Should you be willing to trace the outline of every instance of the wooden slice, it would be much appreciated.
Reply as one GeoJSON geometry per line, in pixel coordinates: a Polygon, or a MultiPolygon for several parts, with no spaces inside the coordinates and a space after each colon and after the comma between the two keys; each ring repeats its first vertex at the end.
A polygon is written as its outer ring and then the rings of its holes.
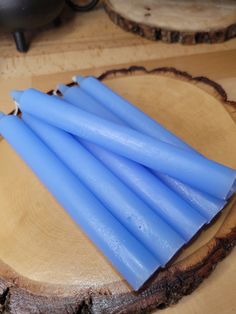
{"type": "Polygon", "coordinates": [[[236,2],[233,0],[227,0],[223,1],[219,0],[154,0],[104,0],[105,9],[112,21],[124,29],[153,40],[160,40],[171,43],[178,42],[185,44],[210,43],[222,42],[236,36],[236,2]]]}
{"type": "MultiPolygon", "coordinates": [[[[192,292],[208,276],[218,263],[229,253],[236,242],[236,204],[233,199],[209,228],[204,230],[166,269],[155,274],[142,291],[135,293],[73,222],[44,187],[4,140],[0,140],[0,209],[0,242],[0,302],[2,310],[12,313],[116,313],[138,312],[164,307],[177,302],[180,298],[192,292]]],[[[224,107],[227,103],[226,95],[220,86],[205,78],[192,78],[188,74],[165,68],[147,71],[143,68],[132,67],[132,68],[106,72],[100,78],[110,86],[136,104],[142,109],[210,158],[236,168],[236,125],[224,107]]]]}

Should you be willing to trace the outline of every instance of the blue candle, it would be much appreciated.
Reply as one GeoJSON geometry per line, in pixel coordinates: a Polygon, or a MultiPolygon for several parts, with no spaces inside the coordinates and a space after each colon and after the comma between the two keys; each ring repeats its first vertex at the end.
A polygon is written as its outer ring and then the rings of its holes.
{"type": "Polygon", "coordinates": [[[56,156],[17,116],[6,116],[0,113],[0,133],[8,142],[38,177],[72,218],[98,247],[113,265],[124,277],[132,287],[136,290],[147,280],[160,265],[156,258],[122,226],[96,198],[56,156]]]}
{"type": "Polygon", "coordinates": [[[101,118],[70,105],[66,102],[33,89],[29,89],[23,92],[13,92],[13,96],[19,104],[21,110],[32,115],[68,132],[90,141],[116,153],[142,164],[150,168],[174,177],[187,184],[211,195],[219,198],[226,199],[236,181],[236,171],[230,168],[210,160],[190,151],[181,149],[143,134],[127,127],[121,126],[101,118]]]}
{"type": "MultiPolygon", "coordinates": [[[[85,147],[95,156],[104,163],[106,167],[107,167],[120,178],[138,195],[180,234],[188,241],[194,236],[199,229],[216,214],[205,209],[203,216],[191,207],[157,178],[146,168],[132,161],[105,150],[98,146],[80,139],[85,147]]],[[[98,103],[81,89],[77,86],[69,88],[64,85],[57,86],[64,94],[63,98],[72,104],[97,115],[111,120],[118,123],[119,119],[98,103]]]]}
{"type": "MultiPolygon", "coordinates": [[[[104,84],[98,80],[94,77],[89,77],[83,78],[82,76],[78,76],[74,77],[74,81],[78,82],[81,88],[85,90],[88,94],[92,96],[104,106],[112,112],[116,114],[121,120],[126,122],[132,128],[155,138],[184,149],[194,152],[199,153],[185,142],[179,138],[156,121],[147,115],[138,108],[116,93],[104,84]]],[[[182,197],[195,199],[197,204],[199,199],[201,202],[202,198],[200,194],[196,199],[194,195],[191,197],[193,192],[180,183],[180,185],[176,182],[171,179],[167,178],[163,178],[165,183],[169,185],[172,188],[178,193],[180,193],[182,197]]],[[[229,189],[226,197],[230,197],[236,190],[236,183],[234,183],[229,189]]]]}
{"type": "Polygon", "coordinates": [[[208,220],[191,207],[150,172],[144,167],[134,162],[103,149],[96,145],[83,140],[81,140],[84,146],[92,153],[120,178],[138,195],[152,208],[175,230],[184,238],[186,243],[196,234],[207,221],[208,220]]]}
{"type": "Polygon", "coordinates": [[[94,77],[91,76],[87,77],[77,76],[72,79],[78,83],[82,89],[92,96],[105,107],[115,114],[123,121],[128,125],[134,129],[163,141],[177,146],[182,148],[191,150],[190,146],[160,124],[150,117],[143,113],[140,109],[133,105],[121,96],[116,93],[107,86],[98,80],[94,77]]]}
{"type": "Polygon", "coordinates": [[[52,150],[78,177],[87,187],[133,235],[149,249],[158,260],[163,267],[185,242],[183,238],[173,229],[167,224],[134,193],[88,151],[83,146],[78,143],[73,136],[61,130],[50,125],[46,124],[30,115],[23,113],[23,119],[33,130],[52,150]]]}
{"type": "Polygon", "coordinates": [[[167,175],[162,174],[156,171],[152,171],[162,182],[176,193],[183,199],[189,203],[193,207],[199,211],[209,222],[221,211],[227,203],[227,201],[213,197],[212,196],[197,190],[167,175]]]}
{"type": "MultiPolygon", "coordinates": [[[[110,169],[127,184],[128,184],[130,188],[135,188],[135,192],[141,196],[149,205],[157,210],[162,212],[163,216],[170,224],[179,225],[179,222],[182,221],[182,232],[186,229],[192,230],[192,234],[195,234],[198,220],[191,215],[192,211],[181,201],[178,201],[174,195],[173,204],[175,204],[175,211],[170,203],[172,200],[172,195],[167,195],[167,200],[163,198],[165,195],[157,193],[158,189],[156,185],[160,185],[160,179],[176,193],[194,208],[195,208],[210,222],[215,215],[223,208],[226,202],[203,193],[190,187],[175,179],[160,173],[156,173],[157,179],[156,181],[147,169],[140,165],[117,155],[111,153],[91,144],[90,147],[90,151],[97,157],[104,162],[106,166],[110,169]],[[196,222],[195,229],[194,227],[187,217],[185,219],[182,214],[191,216],[191,220],[196,222]],[[176,219],[180,221],[174,221],[176,219]]],[[[113,113],[107,109],[78,86],[68,87],[63,84],[59,84],[57,88],[63,95],[63,99],[76,106],[100,117],[125,126],[125,123],[113,113]]],[[[191,237],[189,232],[188,236],[191,237]]]]}

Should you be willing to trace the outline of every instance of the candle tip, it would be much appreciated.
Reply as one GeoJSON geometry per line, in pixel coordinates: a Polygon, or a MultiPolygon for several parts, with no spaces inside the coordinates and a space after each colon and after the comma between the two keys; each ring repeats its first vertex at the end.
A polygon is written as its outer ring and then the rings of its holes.
{"type": "Polygon", "coordinates": [[[75,76],[72,77],[73,82],[78,83],[78,84],[81,83],[84,78],[83,76],[79,75],[75,76]]]}
{"type": "Polygon", "coordinates": [[[23,93],[23,91],[13,90],[13,92],[12,90],[10,94],[11,96],[14,100],[15,101],[18,103],[20,102],[21,97],[23,93]]]}
{"type": "Polygon", "coordinates": [[[53,96],[59,96],[58,93],[57,87],[54,91],[53,89],[52,95],[53,93],[53,96]]]}
{"type": "Polygon", "coordinates": [[[69,87],[64,84],[58,84],[56,88],[56,90],[60,91],[63,95],[69,88],[69,87]]]}

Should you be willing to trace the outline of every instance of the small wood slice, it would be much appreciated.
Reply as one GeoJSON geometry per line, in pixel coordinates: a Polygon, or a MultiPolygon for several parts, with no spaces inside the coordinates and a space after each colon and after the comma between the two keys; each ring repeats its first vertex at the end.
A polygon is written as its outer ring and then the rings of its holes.
{"type": "Polygon", "coordinates": [[[104,0],[105,9],[112,21],[124,29],[153,40],[160,40],[171,43],[178,42],[185,44],[212,43],[222,42],[236,36],[236,2],[233,0],[227,0],[223,1],[219,0],[154,0],[104,0]]]}
{"type": "MultiPolygon", "coordinates": [[[[112,267],[103,256],[73,222],[61,207],[4,140],[0,140],[0,209],[0,242],[0,302],[2,311],[19,314],[32,313],[134,313],[165,307],[176,302],[185,295],[190,294],[212,271],[218,262],[228,255],[236,242],[236,202],[232,199],[212,225],[203,231],[166,269],[156,273],[141,291],[135,293],[112,267]]],[[[143,68],[131,67],[133,68],[109,71],[100,76],[108,85],[127,98],[210,158],[236,168],[236,125],[223,106],[227,104],[227,98],[223,89],[215,83],[205,78],[193,78],[188,74],[165,68],[148,71],[143,68]]]]}

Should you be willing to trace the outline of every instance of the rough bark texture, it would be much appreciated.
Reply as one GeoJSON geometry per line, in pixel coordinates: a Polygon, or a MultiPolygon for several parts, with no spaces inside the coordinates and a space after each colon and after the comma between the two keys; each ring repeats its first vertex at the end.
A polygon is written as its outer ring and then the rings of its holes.
{"type": "MultiPolygon", "coordinates": [[[[180,43],[190,45],[204,43],[210,43],[210,44],[223,42],[235,37],[236,35],[236,23],[231,24],[226,26],[226,27],[209,30],[193,31],[175,29],[171,29],[163,27],[158,27],[158,19],[155,25],[150,25],[143,23],[135,21],[135,19],[131,19],[126,17],[124,11],[124,14],[116,11],[109,0],[104,1],[104,6],[105,10],[112,21],[117,25],[126,31],[128,31],[151,40],[160,40],[167,43],[180,43]]],[[[147,14],[149,14],[150,9],[147,7],[147,14]]]]}
{"type": "MultiPolygon", "coordinates": [[[[137,73],[156,74],[161,74],[181,79],[182,80],[189,81],[193,83],[199,83],[201,88],[207,91],[212,94],[217,98],[221,100],[223,105],[230,105],[236,108],[236,101],[229,100],[226,92],[222,86],[216,82],[204,76],[197,76],[195,77],[185,71],[181,71],[175,68],[171,67],[162,67],[151,69],[147,69],[142,66],[135,66],[135,65],[128,68],[123,68],[119,69],[109,70],[100,75],[98,79],[103,81],[103,80],[121,75],[133,75],[137,73]]],[[[69,86],[75,85],[74,83],[70,83],[69,86]]],[[[52,91],[48,92],[52,94],[52,91]]]]}
{"type": "Polygon", "coordinates": [[[180,269],[176,266],[170,267],[162,272],[145,288],[139,293],[118,294],[113,296],[108,293],[102,293],[90,292],[82,299],[78,290],[78,296],[46,296],[34,294],[28,290],[22,289],[16,284],[1,280],[0,287],[0,313],[12,313],[16,314],[31,313],[105,313],[140,313],[150,311],[154,309],[162,309],[171,304],[177,303],[182,297],[189,294],[194,291],[205,278],[207,278],[221,260],[228,255],[236,243],[236,227],[232,231],[223,238],[216,238],[212,240],[211,247],[202,261],[185,269],[180,269]]]}
{"type": "MultiPolygon", "coordinates": [[[[35,313],[74,313],[139,313],[146,312],[156,309],[162,309],[170,305],[178,302],[182,297],[191,293],[198,287],[203,280],[209,276],[219,262],[229,254],[232,249],[236,244],[236,224],[235,220],[236,202],[234,202],[225,222],[220,229],[211,240],[192,255],[177,263],[168,267],[155,275],[139,292],[119,293],[119,289],[112,287],[101,287],[97,289],[91,289],[82,291],[78,291],[73,287],[66,289],[43,283],[34,282],[23,277],[6,267],[6,277],[0,279],[0,313],[12,313],[16,314],[35,313]]],[[[181,72],[173,68],[161,68],[150,70],[140,67],[133,66],[127,69],[121,69],[108,71],[102,74],[99,78],[100,80],[121,75],[133,75],[139,73],[154,74],[156,73],[176,77],[197,84],[221,100],[223,105],[224,104],[236,107],[236,103],[232,101],[228,101],[227,96],[223,88],[218,84],[204,77],[193,77],[185,72],[181,72]]]]}

